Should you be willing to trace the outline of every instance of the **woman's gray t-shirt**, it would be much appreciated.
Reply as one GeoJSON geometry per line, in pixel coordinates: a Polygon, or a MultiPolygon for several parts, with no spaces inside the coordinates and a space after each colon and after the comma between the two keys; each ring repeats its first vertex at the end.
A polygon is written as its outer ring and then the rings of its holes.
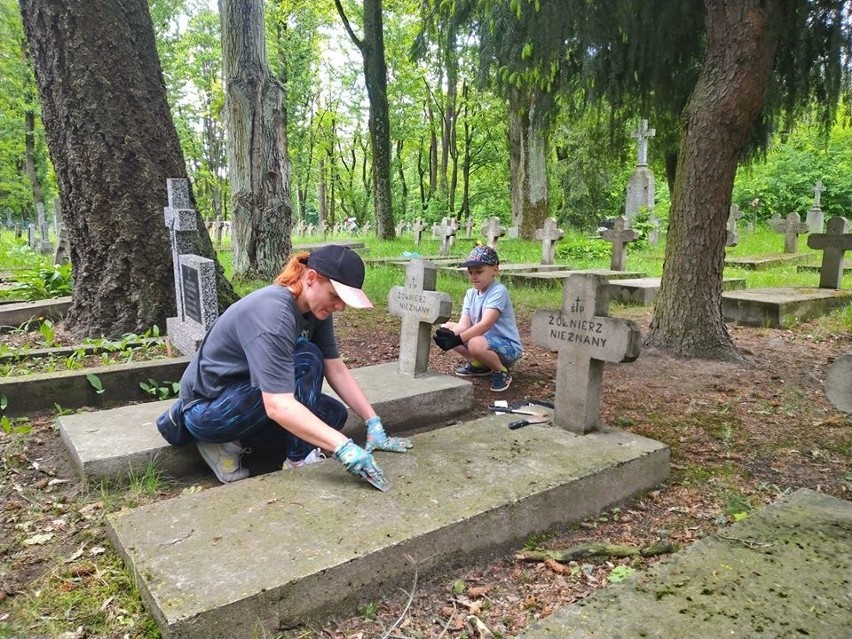
{"type": "Polygon", "coordinates": [[[229,307],[214,323],[181,378],[180,398],[187,407],[201,400],[216,398],[228,386],[247,381],[266,393],[291,393],[295,391],[293,352],[298,337],[305,337],[318,346],[325,360],[339,358],[331,316],[324,320],[319,320],[310,313],[303,315],[298,311],[295,299],[287,287],[274,284],[252,292],[229,307]]]}

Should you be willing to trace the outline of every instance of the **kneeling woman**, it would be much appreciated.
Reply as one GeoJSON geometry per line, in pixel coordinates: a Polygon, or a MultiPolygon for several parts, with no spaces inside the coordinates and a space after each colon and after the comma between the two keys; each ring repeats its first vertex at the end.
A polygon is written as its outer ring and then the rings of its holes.
{"type": "Polygon", "coordinates": [[[373,307],[362,290],[365,268],[361,258],[348,247],[328,245],[309,253],[294,254],[272,285],[259,289],[229,307],[210,329],[181,379],[180,400],[158,420],[158,427],[168,442],[179,445],[194,439],[203,458],[224,484],[242,479],[250,474],[241,464],[246,439],[283,446],[286,459],[284,466],[290,468],[322,460],[322,449],[328,450],[353,474],[384,490],[388,485],[371,454],[374,449],[404,452],[412,446],[408,439],[387,436],[382,423],[344,362],[340,359],[333,330],[332,314],[348,305],[358,309],[373,307]],[[340,432],[348,418],[345,404],[320,392],[325,378],[340,398],[367,423],[367,444],[365,450],[340,432]]]}

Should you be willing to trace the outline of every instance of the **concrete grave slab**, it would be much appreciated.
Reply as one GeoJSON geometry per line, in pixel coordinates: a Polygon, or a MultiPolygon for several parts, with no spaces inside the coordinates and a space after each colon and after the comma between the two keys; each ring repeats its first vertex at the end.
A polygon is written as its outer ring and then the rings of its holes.
{"type": "Polygon", "coordinates": [[[784,327],[825,315],[835,309],[846,305],[852,302],[852,292],[833,289],[794,287],[778,287],[722,292],[723,319],[751,326],[784,327]]]}
{"type": "Polygon", "coordinates": [[[617,638],[716,639],[728,637],[763,639],[798,637],[833,639],[852,637],[852,615],[848,587],[852,566],[852,502],[803,489],[661,562],[623,583],[611,585],[579,603],[562,608],[522,633],[518,639],[613,639],[617,638]]]}
{"type": "MultiPolygon", "coordinates": [[[[662,278],[639,278],[637,279],[621,279],[609,282],[609,288],[610,300],[630,304],[637,304],[647,306],[654,303],[659,292],[662,278]]],[[[744,278],[723,278],[723,290],[737,290],[746,288],[746,282],[744,278]]]]}
{"type": "Polygon", "coordinates": [[[0,331],[14,329],[32,320],[37,322],[39,318],[48,318],[55,321],[60,321],[71,305],[71,296],[67,296],[30,302],[20,302],[5,304],[0,304],[0,331]]]}
{"type": "MultiPolygon", "coordinates": [[[[59,416],[56,423],[77,472],[86,480],[125,479],[132,473],[143,474],[149,463],[154,463],[172,476],[184,476],[196,471],[201,459],[193,445],[179,450],[167,444],[156,429],[155,420],[174,402],[164,401],[129,406],[96,412],[59,416]]],[[[440,423],[471,410],[473,403],[473,388],[470,382],[456,377],[427,372],[415,377],[400,374],[397,361],[385,364],[352,369],[352,373],[378,413],[388,431],[394,433],[429,424],[440,423]]],[[[364,429],[360,419],[351,410],[344,432],[362,439],[364,429]]],[[[327,385],[322,392],[336,396],[327,385]]]]}
{"type": "Polygon", "coordinates": [[[843,355],[835,360],[829,368],[827,372],[825,384],[827,397],[838,410],[848,413],[852,413],[852,352],[843,355]]]}
{"type": "Polygon", "coordinates": [[[567,269],[560,270],[512,273],[512,272],[501,274],[501,278],[504,282],[510,282],[514,284],[519,284],[549,286],[562,286],[564,279],[573,274],[584,274],[601,275],[609,279],[633,279],[645,277],[645,273],[630,271],[616,271],[609,269],[582,269],[574,270],[567,269]]]}
{"type": "Polygon", "coordinates": [[[724,263],[725,267],[734,267],[749,270],[762,270],[802,263],[813,259],[811,254],[805,253],[800,254],[778,254],[761,256],[741,257],[735,257],[725,258],[724,263]]]}
{"type": "Polygon", "coordinates": [[[355,605],[357,597],[372,597],[411,580],[415,570],[421,575],[514,545],[530,535],[592,515],[666,480],[670,450],[660,443],[616,430],[580,436],[538,424],[510,432],[506,425],[518,416],[497,415],[413,436],[414,449],[405,455],[379,453],[378,460],[393,486],[384,494],[349,476],[340,464],[330,461],[294,471],[281,471],[109,516],[108,534],[134,574],[144,601],[158,623],[165,639],[211,639],[273,635],[281,625],[355,605]]]}

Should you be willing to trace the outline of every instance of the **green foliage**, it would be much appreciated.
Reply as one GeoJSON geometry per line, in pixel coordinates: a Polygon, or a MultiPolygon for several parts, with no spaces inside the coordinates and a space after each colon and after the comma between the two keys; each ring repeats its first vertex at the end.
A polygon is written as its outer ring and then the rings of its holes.
{"type": "Polygon", "coordinates": [[[557,244],[556,255],[556,259],[569,261],[574,260],[580,261],[608,259],[611,256],[612,248],[610,244],[603,240],[598,238],[583,238],[577,237],[568,242],[557,244]]]}
{"type": "Polygon", "coordinates": [[[34,270],[19,272],[14,278],[17,283],[7,291],[3,293],[5,297],[30,301],[67,296],[71,294],[72,287],[71,264],[67,263],[62,265],[54,265],[38,268],[34,270]]]}
{"type": "Polygon", "coordinates": [[[100,395],[104,393],[105,389],[100,378],[96,375],[91,373],[86,375],[86,377],[91,386],[95,389],[96,393],[100,395]]]}
{"type": "Polygon", "coordinates": [[[625,565],[617,565],[608,573],[607,580],[611,583],[617,583],[625,580],[637,571],[635,569],[625,565]]]}
{"type": "Polygon", "coordinates": [[[153,379],[149,379],[138,384],[142,390],[159,400],[163,400],[173,398],[178,396],[180,389],[180,382],[175,382],[165,381],[160,383],[153,379]]]}
{"type": "Polygon", "coordinates": [[[18,418],[12,419],[4,414],[0,419],[0,429],[7,435],[20,435],[29,433],[33,429],[27,418],[18,418]]]}

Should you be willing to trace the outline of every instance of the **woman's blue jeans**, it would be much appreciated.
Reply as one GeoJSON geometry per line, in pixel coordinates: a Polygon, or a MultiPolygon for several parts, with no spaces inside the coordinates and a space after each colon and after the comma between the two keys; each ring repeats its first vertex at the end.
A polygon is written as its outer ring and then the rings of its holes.
{"type": "MultiPolygon", "coordinates": [[[[224,443],[247,438],[269,440],[269,445],[283,445],[288,459],[298,461],[303,459],[316,447],[294,435],[267,417],[260,389],[246,381],[228,387],[215,399],[197,403],[183,412],[183,420],[188,430],[196,440],[215,443],[224,443]]],[[[323,357],[318,347],[311,342],[303,341],[294,348],[295,398],[326,424],[337,430],[342,430],[348,415],[346,407],[338,400],[321,393],[324,376],[323,357]]]]}

